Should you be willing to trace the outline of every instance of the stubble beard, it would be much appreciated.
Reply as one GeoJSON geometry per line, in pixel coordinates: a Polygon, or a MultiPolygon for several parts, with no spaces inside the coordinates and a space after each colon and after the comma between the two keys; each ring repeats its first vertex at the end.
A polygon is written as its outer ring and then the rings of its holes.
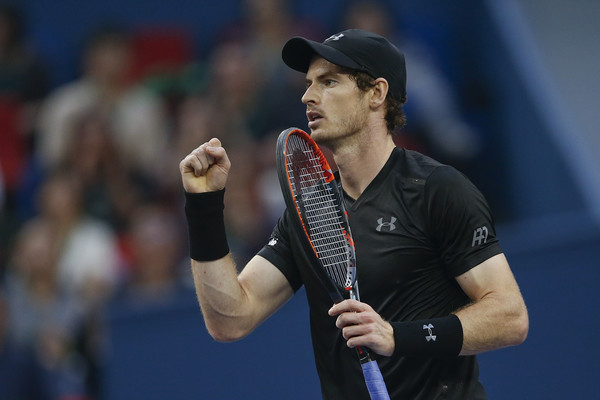
{"type": "Polygon", "coordinates": [[[351,112],[347,113],[345,117],[339,119],[325,128],[311,135],[317,144],[327,148],[335,153],[337,149],[348,144],[360,139],[360,133],[364,130],[367,125],[366,115],[358,110],[352,110],[351,112]]]}

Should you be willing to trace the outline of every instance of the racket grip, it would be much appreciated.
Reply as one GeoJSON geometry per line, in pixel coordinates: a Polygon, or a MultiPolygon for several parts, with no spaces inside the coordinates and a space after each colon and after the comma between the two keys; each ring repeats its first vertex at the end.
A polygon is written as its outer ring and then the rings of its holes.
{"type": "Polygon", "coordinates": [[[386,386],[379,368],[375,360],[361,364],[366,384],[371,400],[390,400],[389,394],[388,394],[386,386]]]}

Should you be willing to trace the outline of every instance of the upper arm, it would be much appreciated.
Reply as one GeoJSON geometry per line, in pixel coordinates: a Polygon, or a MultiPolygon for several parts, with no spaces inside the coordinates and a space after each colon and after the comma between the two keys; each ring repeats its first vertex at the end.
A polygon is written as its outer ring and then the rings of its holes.
{"type": "Polygon", "coordinates": [[[254,320],[258,325],[265,320],[284,304],[293,296],[294,292],[290,284],[282,272],[269,261],[261,256],[258,255],[253,257],[240,273],[238,280],[250,304],[254,314],[254,320]]]}
{"type": "Polygon", "coordinates": [[[493,295],[514,296],[521,298],[520,292],[505,255],[501,253],[489,258],[466,272],[456,277],[458,283],[471,300],[477,301],[487,296],[493,295]]]}

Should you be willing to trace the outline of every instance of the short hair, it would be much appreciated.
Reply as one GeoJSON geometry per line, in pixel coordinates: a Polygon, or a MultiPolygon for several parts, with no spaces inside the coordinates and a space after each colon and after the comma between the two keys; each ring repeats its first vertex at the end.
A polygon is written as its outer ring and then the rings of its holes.
{"type": "MultiPolygon", "coordinates": [[[[385,119],[388,132],[393,133],[396,128],[403,128],[406,124],[406,117],[403,108],[404,102],[395,98],[389,91],[386,96],[386,106],[385,119]]],[[[374,79],[371,75],[361,71],[340,67],[343,73],[348,74],[350,78],[356,82],[358,89],[365,93],[369,89],[375,86],[374,79]]]]}

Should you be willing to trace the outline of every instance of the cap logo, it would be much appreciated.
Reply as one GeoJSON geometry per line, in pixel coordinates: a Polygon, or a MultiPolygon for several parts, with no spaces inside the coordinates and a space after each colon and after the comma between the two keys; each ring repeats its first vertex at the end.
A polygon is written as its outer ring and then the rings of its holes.
{"type": "Polygon", "coordinates": [[[342,33],[338,34],[335,34],[326,39],[325,42],[331,41],[335,41],[341,39],[339,38],[344,37],[344,34],[342,33]]]}

